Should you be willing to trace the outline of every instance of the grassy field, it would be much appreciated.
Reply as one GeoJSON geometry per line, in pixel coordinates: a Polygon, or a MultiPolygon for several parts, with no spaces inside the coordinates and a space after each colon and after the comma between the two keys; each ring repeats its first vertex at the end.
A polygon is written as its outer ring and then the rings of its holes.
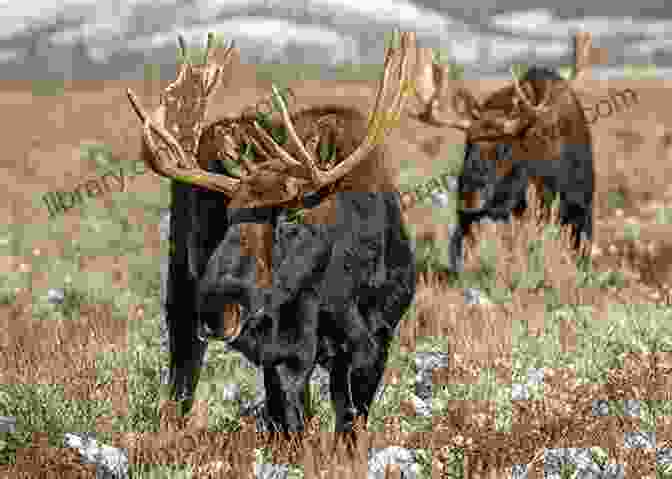
{"type": "MultiPolygon", "coordinates": [[[[80,215],[81,223],[76,237],[58,220],[37,224],[2,224],[0,234],[0,252],[3,257],[30,257],[33,263],[23,271],[1,273],[0,296],[5,313],[17,305],[28,306],[33,319],[11,324],[11,345],[0,352],[9,380],[0,385],[0,415],[18,417],[21,425],[17,433],[0,436],[0,464],[15,464],[17,451],[33,443],[33,433],[46,433],[50,446],[59,447],[63,433],[98,431],[98,440],[111,445],[115,433],[160,433],[160,420],[157,407],[160,398],[158,371],[168,358],[159,352],[159,257],[145,253],[149,225],[158,224],[160,211],[169,206],[169,181],[163,181],[160,196],[124,192],[112,193],[106,202],[91,200],[69,215],[80,215]],[[128,288],[113,287],[110,272],[80,273],[80,258],[111,255],[126,258],[128,288]],[[31,290],[32,276],[38,273],[46,274],[51,287],[65,289],[65,302],[56,306],[31,290]],[[90,392],[85,400],[73,397],[72,387],[64,384],[56,366],[62,359],[73,377],[81,376],[81,389],[90,392]],[[61,256],[36,254],[31,245],[36,238],[58,238],[64,248],[61,256]],[[76,328],[85,340],[48,343],[55,331],[70,331],[76,328]],[[126,210],[143,205],[144,221],[129,223],[126,210]],[[36,370],[48,369],[54,377],[36,380],[36,370]],[[32,340],[40,329],[51,332],[44,342],[32,340]],[[122,410],[117,402],[120,395],[128,399],[122,410]]],[[[511,397],[514,384],[526,384],[529,369],[550,371],[567,369],[576,372],[577,384],[604,384],[609,371],[621,369],[629,353],[672,352],[671,308],[647,304],[613,304],[599,320],[593,319],[591,307],[563,303],[560,292],[550,285],[544,258],[545,239],[532,239],[519,251],[528,251],[519,261],[527,266],[502,287],[496,266],[502,253],[493,240],[481,243],[479,269],[458,276],[445,274],[445,247],[430,241],[418,242],[418,265],[430,278],[440,277],[440,284],[428,283],[418,290],[423,296],[408,313],[408,324],[420,321],[417,315],[431,316],[431,308],[443,303],[442,292],[469,287],[478,288],[496,305],[510,304],[523,291],[541,291],[546,300],[540,334],[532,334],[528,319],[511,318],[510,348],[512,377],[502,383],[495,368],[480,368],[473,384],[445,384],[433,387],[433,417],[405,416],[399,405],[412,400],[415,388],[415,353],[401,350],[399,337],[393,342],[388,368],[399,371],[400,383],[387,386],[383,399],[372,407],[368,431],[384,432],[386,418],[399,417],[402,432],[432,431],[438,417],[443,416],[454,401],[491,401],[496,411],[495,430],[511,433],[514,415],[511,397]],[[571,323],[576,343],[571,350],[561,347],[562,329],[571,323]]],[[[216,341],[209,345],[209,359],[200,381],[196,397],[208,401],[208,431],[227,433],[240,429],[237,404],[220,399],[225,384],[239,383],[243,400],[253,400],[256,388],[254,371],[239,367],[240,355],[226,351],[216,341]]],[[[622,287],[627,281],[620,272],[596,272],[586,264],[573,267],[580,286],[604,292],[622,287]]],[[[641,405],[641,430],[654,431],[664,416],[672,416],[672,401],[665,399],[644,400],[641,405]]],[[[469,343],[471,331],[461,336],[417,336],[414,351],[453,352],[456,344],[469,343]]],[[[276,83],[318,74],[317,69],[266,65],[259,67],[259,75],[276,83]]],[[[169,477],[191,477],[189,467],[133,465],[130,472],[132,478],[169,477]]],[[[313,391],[311,404],[325,430],[333,430],[334,422],[330,404],[319,400],[317,391],[313,391]]],[[[449,449],[443,477],[462,477],[463,449],[455,447],[449,449]]],[[[380,68],[359,68],[354,71],[343,68],[343,80],[370,79],[380,73],[380,68]]],[[[432,454],[428,448],[418,451],[422,478],[432,478],[432,454]]],[[[119,166],[111,152],[95,159],[101,172],[119,166]]],[[[459,150],[445,161],[447,170],[455,174],[462,165],[459,150]]],[[[530,400],[544,400],[544,386],[530,387],[530,400]]],[[[416,182],[411,167],[401,175],[407,189],[416,182]]],[[[303,477],[301,465],[290,466],[291,478],[303,477]]],[[[672,471],[658,467],[656,478],[672,478],[672,471]]],[[[548,226],[545,236],[558,239],[558,230],[548,226]]],[[[258,450],[258,460],[269,461],[269,451],[258,450]]],[[[436,214],[453,217],[454,205],[436,214]]],[[[615,400],[610,404],[623,414],[623,403],[615,400]]]]}

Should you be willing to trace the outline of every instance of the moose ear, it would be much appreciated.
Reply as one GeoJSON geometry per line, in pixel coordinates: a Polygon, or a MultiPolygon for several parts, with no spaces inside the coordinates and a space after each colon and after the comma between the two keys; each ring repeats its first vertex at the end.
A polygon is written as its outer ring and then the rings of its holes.
{"type": "Polygon", "coordinates": [[[477,119],[480,115],[481,107],[477,99],[469,91],[464,88],[460,87],[455,92],[452,97],[452,109],[455,114],[463,118],[472,119],[477,119]]]}

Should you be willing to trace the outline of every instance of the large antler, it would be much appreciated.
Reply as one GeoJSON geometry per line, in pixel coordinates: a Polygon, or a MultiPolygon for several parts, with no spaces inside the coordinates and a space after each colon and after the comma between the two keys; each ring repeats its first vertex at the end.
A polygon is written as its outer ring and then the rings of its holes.
{"type": "Polygon", "coordinates": [[[425,120],[436,125],[461,130],[467,133],[471,141],[485,141],[495,140],[507,136],[516,136],[529,121],[530,117],[539,117],[551,110],[549,105],[551,88],[546,89],[543,100],[537,105],[533,104],[525,93],[512,69],[514,89],[515,95],[513,99],[530,115],[516,116],[493,116],[489,114],[472,94],[464,87],[457,87],[452,96],[452,111],[461,118],[455,119],[441,118],[437,113],[437,109],[431,105],[425,120]]]}
{"type": "MultiPolygon", "coordinates": [[[[415,51],[415,34],[411,32],[401,32],[400,41],[400,49],[396,50],[392,45],[387,49],[382,80],[378,89],[374,106],[369,118],[368,128],[366,137],[356,150],[347,158],[326,173],[316,167],[316,161],[312,154],[305,146],[297,134],[283,100],[274,86],[273,93],[278,102],[283,122],[288,134],[288,138],[296,147],[299,153],[299,160],[308,170],[313,186],[318,189],[333,183],[345,176],[367,156],[378,144],[382,142],[391,125],[398,122],[409,92],[413,89],[408,65],[409,59],[409,51],[415,51]],[[392,100],[389,105],[385,105],[385,100],[391,96],[392,100]],[[393,73],[397,77],[392,81],[393,73]]],[[[271,146],[280,157],[291,157],[278,145],[270,138],[271,146]]]]}
{"type": "Polygon", "coordinates": [[[130,88],[126,91],[131,105],[143,124],[143,138],[153,155],[145,159],[149,162],[148,166],[157,174],[233,195],[239,186],[239,182],[226,176],[213,174],[200,169],[195,157],[209,101],[221,82],[224,70],[230,62],[235,46],[233,41],[225,48],[213,48],[214,35],[209,32],[206,54],[206,63],[202,65],[193,65],[188,60],[185,42],[182,36],[177,37],[184,62],[178,66],[177,79],[167,87],[161,95],[159,107],[150,115],[143,108],[130,88]],[[154,141],[153,134],[160,139],[159,145],[154,141]]]}
{"type": "MultiPolygon", "coordinates": [[[[416,95],[426,110],[418,117],[423,121],[434,125],[468,131],[480,126],[483,108],[479,101],[465,88],[457,87],[451,96],[453,113],[457,114],[460,118],[456,119],[443,117],[440,113],[440,101],[445,99],[449,81],[448,68],[435,62],[433,52],[431,48],[418,49],[418,55],[415,73],[416,79],[416,95]]],[[[532,103],[521,87],[518,79],[512,69],[514,87],[516,94],[515,100],[526,110],[534,116],[541,115],[549,110],[550,88],[546,89],[544,98],[537,106],[532,103]]],[[[518,130],[522,122],[514,119],[499,119],[491,122],[495,124],[501,132],[482,137],[487,138],[513,134],[518,130]]]]}
{"type": "MultiPolygon", "coordinates": [[[[205,171],[200,168],[194,155],[207,102],[211,97],[233,49],[233,43],[223,52],[224,64],[214,64],[210,49],[212,39],[209,34],[208,43],[207,65],[201,66],[187,64],[180,70],[177,80],[169,86],[161,97],[161,105],[151,116],[145,112],[131,90],[127,92],[131,104],[143,123],[143,136],[148,146],[154,154],[149,166],[157,174],[225,193],[233,198],[242,183],[264,174],[264,164],[259,165],[252,174],[238,179],[205,171]],[[188,124],[196,141],[186,141],[188,137],[183,135],[178,140],[173,136],[171,129],[176,132],[188,130],[188,124]],[[173,107],[175,122],[171,128],[167,125],[170,115],[165,111],[173,107]],[[191,115],[189,123],[177,116],[186,109],[191,115]],[[153,134],[158,136],[163,146],[157,145],[153,138],[153,134]]],[[[338,181],[362,161],[383,139],[392,124],[398,121],[408,94],[412,89],[408,65],[410,54],[415,52],[415,33],[401,32],[400,48],[387,48],[383,75],[369,120],[367,134],[361,145],[348,157],[329,171],[323,171],[319,169],[313,156],[298,136],[283,100],[277,89],[273,87],[273,94],[280,108],[281,117],[287,132],[289,141],[293,142],[298,152],[298,158],[294,158],[255,122],[256,140],[250,134],[249,138],[259,152],[273,160],[279,160],[287,167],[288,181],[292,180],[291,187],[286,187],[287,195],[269,201],[273,203],[287,202],[306,190],[316,190],[338,181]]],[[[180,37],[180,46],[184,51],[184,40],[180,37]]]]}

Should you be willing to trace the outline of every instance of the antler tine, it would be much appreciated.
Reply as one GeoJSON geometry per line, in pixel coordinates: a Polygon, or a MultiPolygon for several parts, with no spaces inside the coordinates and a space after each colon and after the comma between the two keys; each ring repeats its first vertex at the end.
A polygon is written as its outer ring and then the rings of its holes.
{"type": "MultiPolygon", "coordinates": [[[[298,153],[301,161],[310,173],[313,182],[317,187],[320,183],[320,179],[315,160],[310,152],[308,151],[296,132],[294,126],[283,99],[275,85],[272,85],[273,94],[277,101],[285,128],[286,128],[288,139],[292,141],[298,149],[298,153]]],[[[289,155],[286,156],[281,154],[280,155],[282,159],[287,162],[289,155]]],[[[275,150],[279,153],[278,149],[275,150]]]]}
{"type": "MultiPolygon", "coordinates": [[[[150,118],[138,101],[136,96],[129,87],[127,90],[127,96],[132,107],[135,112],[140,119],[143,126],[143,137],[145,128],[150,118]]],[[[148,166],[157,174],[161,174],[159,170],[155,165],[153,155],[152,158],[148,158],[147,166],[148,166]]],[[[147,145],[151,147],[153,145],[149,144],[147,145]]],[[[153,142],[150,137],[150,141],[153,142]]]]}
{"type": "MultiPolygon", "coordinates": [[[[251,174],[250,176],[254,176],[258,172],[264,169],[265,166],[272,165],[277,165],[279,160],[290,168],[284,168],[289,177],[290,176],[301,178],[306,178],[306,175],[302,167],[303,165],[297,162],[288,165],[284,159],[279,158],[269,151],[252,135],[245,131],[243,134],[245,141],[252,144],[258,154],[267,160],[260,164],[253,163],[244,155],[240,158],[244,165],[251,174]]],[[[257,125],[255,125],[255,129],[258,135],[268,135],[264,130],[257,125]]],[[[287,157],[287,153],[283,151],[287,157]]]]}
{"type": "Polygon", "coordinates": [[[230,58],[236,46],[235,40],[231,39],[229,43],[225,50],[224,59],[222,60],[226,62],[226,63],[230,62],[230,58]]]}
{"type": "Polygon", "coordinates": [[[280,159],[289,166],[296,167],[301,167],[304,165],[296,160],[290,155],[272,139],[270,135],[261,127],[257,121],[253,122],[254,127],[265,146],[270,149],[277,154],[280,159]]]}
{"type": "MultiPolygon", "coordinates": [[[[378,121],[382,100],[388,88],[390,75],[392,70],[391,65],[395,52],[393,46],[391,45],[386,50],[385,55],[383,76],[381,84],[377,92],[373,108],[369,115],[369,132],[374,125],[377,132],[378,125],[373,123],[378,121]]],[[[404,67],[403,60],[400,66],[400,94],[404,87],[405,76],[403,71],[404,67]]],[[[402,49],[406,46],[406,37],[402,36],[400,43],[401,43],[402,49]]],[[[399,96],[396,96],[393,102],[393,104],[399,100],[399,96]]]]}
{"type": "MultiPolygon", "coordinates": [[[[422,121],[435,126],[454,128],[465,131],[470,129],[473,122],[469,119],[450,120],[439,115],[441,101],[446,100],[446,94],[450,87],[450,73],[449,66],[443,65],[432,58],[431,63],[431,80],[427,78],[427,65],[422,65],[432,53],[430,48],[418,49],[418,64],[416,64],[416,77],[419,69],[426,68],[420,74],[420,83],[421,90],[416,92],[425,107],[425,111],[419,115],[422,121]],[[427,85],[431,82],[431,86],[427,85]]],[[[451,97],[453,112],[459,111],[455,105],[459,97],[464,96],[467,100],[467,108],[473,119],[480,120],[482,107],[477,99],[470,94],[462,87],[458,87],[456,92],[451,97]]]]}
{"type": "Polygon", "coordinates": [[[384,69],[381,84],[377,90],[373,108],[369,113],[368,119],[369,127],[371,126],[372,121],[376,118],[376,114],[379,110],[385,90],[388,84],[391,73],[390,65],[393,58],[393,43],[385,49],[384,69]]]}
{"type": "Polygon", "coordinates": [[[472,96],[470,98],[471,103],[471,107],[470,112],[473,117],[477,119],[481,119],[481,111],[483,110],[483,106],[481,102],[476,98],[472,96]]]}
{"type": "Polygon", "coordinates": [[[520,86],[518,79],[514,71],[513,66],[509,67],[513,78],[514,87],[516,91],[518,96],[529,109],[535,110],[535,107],[530,101],[525,94],[520,86]]]}
{"type": "Polygon", "coordinates": [[[429,103],[434,96],[437,88],[434,74],[436,66],[433,60],[433,51],[430,47],[417,48],[417,56],[415,66],[416,89],[415,94],[423,105],[429,103]]]}
{"type": "MultiPolygon", "coordinates": [[[[414,88],[413,82],[407,77],[411,74],[408,68],[408,54],[401,59],[399,74],[399,89],[396,93],[392,103],[393,123],[397,123],[401,117],[401,113],[410,93],[411,93],[414,88]]],[[[407,36],[406,38],[402,40],[404,42],[403,51],[407,51],[409,48],[409,40],[407,36]]],[[[381,126],[382,130],[378,132],[379,134],[384,136],[388,129],[381,126]]],[[[415,38],[413,35],[413,47],[415,44],[415,38]]],[[[382,142],[382,136],[379,138],[382,142]]]]}
{"type": "Polygon", "coordinates": [[[549,102],[551,93],[551,89],[550,84],[546,89],[544,96],[544,97],[540,103],[537,108],[540,110],[546,110],[548,109],[547,104],[549,102]]]}
{"type": "Polygon", "coordinates": [[[142,107],[133,91],[129,88],[127,94],[132,107],[143,123],[143,136],[153,154],[144,156],[149,166],[156,174],[224,193],[229,196],[233,196],[240,185],[240,181],[223,175],[215,174],[196,168],[179,166],[185,163],[186,154],[175,138],[160,123],[151,118],[149,114],[142,107]],[[152,137],[152,133],[156,134],[165,143],[166,147],[159,147],[152,137]],[[167,152],[168,160],[160,159],[158,153],[167,152]]]}
{"type": "Polygon", "coordinates": [[[187,63],[188,61],[187,50],[186,43],[184,38],[181,34],[179,35],[178,36],[178,43],[182,57],[184,58],[184,62],[187,63]]]}
{"type": "Polygon", "coordinates": [[[446,127],[458,129],[463,131],[467,131],[473,126],[473,122],[467,119],[461,119],[448,121],[444,121],[436,119],[435,120],[441,124],[446,127]]]}
{"type": "Polygon", "coordinates": [[[449,120],[438,117],[436,113],[438,109],[438,99],[435,100],[436,104],[431,107],[431,120],[438,125],[465,131],[469,130],[473,125],[475,120],[480,119],[482,107],[477,99],[472,96],[466,88],[462,87],[458,87],[451,97],[451,107],[454,112],[463,111],[458,105],[458,99],[463,98],[467,109],[463,109],[471,114],[472,119],[464,118],[453,120],[449,120]]]}
{"type": "MultiPolygon", "coordinates": [[[[154,118],[147,113],[141,105],[133,91],[129,88],[127,91],[127,95],[134,110],[140,118],[143,125],[143,135],[151,152],[160,151],[150,134],[152,129],[166,144],[171,153],[168,159],[177,165],[185,164],[185,153],[179,144],[175,139],[163,126],[163,115],[159,115],[161,106],[154,112],[154,118]]],[[[147,158],[150,169],[159,175],[163,175],[164,168],[157,160],[156,156],[151,154],[151,158],[147,158]]]]}
{"type": "MultiPolygon", "coordinates": [[[[213,77],[209,82],[209,86],[207,86],[205,95],[209,98],[220,85],[223,80],[223,75],[224,69],[230,64],[232,55],[235,49],[235,43],[232,39],[226,48],[225,46],[220,65],[216,66],[213,77]]],[[[209,44],[206,56],[208,64],[212,61],[213,50],[209,48],[212,46],[209,44]]],[[[210,37],[208,41],[210,44],[210,37]]]]}
{"type": "Polygon", "coordinates": [[[415,58],[416,41],[414,32],[401,32],[400,45],[400,52],[390,46],[387,52],[383,77],[379,88],[377,101],[371,116],[368,133],[360,146],[347,158],[323,176],[321,187],[337,181],[351,171],[374,148],[382,141],[392,122],[396,123],[399,119],[409,92],[413,87],[409,77],[410,71],[408,64],[411,50],[415,58]],[[388,93],[390,75],[391,77],[395,57],[399,57],[399,70],[398,87],[390,107],[391,121],[383,116],[387,114],[381,109],[383,94],[388,93]]]}
{"type": "Polygon", "coordinates": [[[241,181],[227,176],[208,172],[201,169],[195,156],[197,150],[201,127],[200,123],[205,116],[207,102],[221,81],[222,73],[229,62],[233,47],[233,43],[225,50],[222,61],[216,63],[211,57],[214,35],[208,34],[208,58],[204,66],[190,64],[187,55],[186,43],[182,35],[178,35],[178,45],[184,60],[181,64],[177,74],[177,79],[168,86],[161,95],[160,105],[151,116],[144,110],[134,93],[128,88],[127,95],[132,107],[142,122],[144,141],[152,154],[143,156],[150,168],[159,175],[224,193],[229,196],[233,196],[239,188],[241,181]],[[181,116],[182,109],[190,109],[189,101],[195,104],[197,116],[186,121],[181,116]],[[176,136],[172,133],[173,123],[175,127],[183,129],[182,136],[176,136]],[[198,97],[192,97],[192,82],[196,88],[198,97]]]}
{"type": "MultiPolygon", "coordinates": [[[[240,156],[240,160],[244,167],[250,174],[250,177],[258,172],[258,168],[249,158],[245,152],[240,156]]],[[[252,139],[248,134],[243,133],[243,137],[248,144],[248,146],[252,139]]],[[[256,141],[254,144],[256,148],[256,141]]]]}
{"type": "MultiPolygon", "coordinates": [[[[268,166],[277,165],[279,158],[270,153],[257,141],[253,135],[246,135],[246,139],[251,142],[256,149],[267,161],[264,162],[255,167],[257,172],[262,171],[268,166]]],[[[305,179],[309,179],[301,163],[288,164],[281,160],[285,165],[284,171],[288,177],[305,179]]]]}
{"type": "Polygon", "coordinates": [[[206,47],[206,56],[205,54],[206,59],[209,58],[209,55],[214,42],[214,33],[212,32],[208,32],[206,47]]]}
{"type": "Polygon", "coordinates": [[[533,105],[522,89],[520,85],[519,81],[514,71],[513,66],[509,68],[513,78],[514,87],[519,97],[523,102],[528,109],[535,113],[539,113],[547,109],[546,103],[550,100],[550,88],[547,88],[543,99],[538,106],[533,105]]]}

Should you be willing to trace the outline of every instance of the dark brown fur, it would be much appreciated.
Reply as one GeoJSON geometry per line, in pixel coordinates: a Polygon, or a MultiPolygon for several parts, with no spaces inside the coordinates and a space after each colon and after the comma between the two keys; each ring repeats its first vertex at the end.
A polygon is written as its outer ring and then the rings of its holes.
{"type": "Polygon", "coordinates": [[[471,140],[484,133],[478,129],[487,122],[476,122],[476,126],[467,132],[464,170],[460,178],[460,192],[464,214],[461,221],[465,235],[473,245],[476,239],[469,225],[483,216],[499,217],[508,207],[514,216],[521,216],[525,209],[524,192],[527,184],[534,184],[539,192],[548,191],[561,194],[561,209],[565,208],[561,221],[580,224],[579,229],[592,238],[592,197],[594,189],[594,171],[592,157],[592,136],[582,106],[566,80],[552,77],[552,73],[543,69],[533,69],[535,77],[521,81],[521,87],[532,104],[537,106],[550,90],[549,104],[551,109],[536,114],[515,105],[516,91],[513,85],[501,89],[489,95],[480,108],[480,119],[501,118],[524,118],[526,126],[515,136],[503,136],[494,140],[471,140]],[[485,204],[481,205],[483,185],[489,185],[496,190],[497,201],[493,195],[485,199],[485,204]],[[498,154],[497,148],[509,144],[512,150],[505,155],[498,154]],[[551,168],[548,162],[563,162],[563,166],[551,168]]]}
{"type": "MultiPolygon", "coordinates": [[[[330,371],[337,430],[348,430],[352,414],[367,414],[376,386],[384,370],[390,337],[415,292],[415,263],[409,241],[402,235],[401,214],[391,178],[384,162],[385,146],[379,145],[342,180],[327,188],[328,193],[317,206],[305,209],[304,222],[316,225],[296,228],[266,220],[238,221],[236,208],[250,208],[258,198],[254,189],[245,182],[229,204],[231,225],[224,239],[210,256],[205,273],[199,277],[200,318],[211,332],[205,332],[211,337],[229,340],[219,333],[231,317],[221,321],[222,304],[240,301],[246,312],[240,322],[240,331],[228,344],[264,369],[268,399],[266,409],[274,422],[293,429],[299,426],[302,400],[295,395],[316,363],[330,371]],[[354,391],[350,386],[351,379],[358,386],[354,391]],[[274,384],[271,377],[284,382],[274,384]]],[[[314,138],[337,144],[335,163],[345,158],[360,145],[366,134],[367,119],[356,110],[337,106],[307,109],[293,116],[296,132],[310,151],[315,148],[314,138]]],[[[235,130],[252,136],[255,132],[249,118],[223,120],[237,123],[235,130]]],[[[282,164],[276,163],[278,181],[284,180],[282,164]]],[[[279,207],[300,206],[299,201],[289,201],[279,207]]],[[[300,157],[292,146],[285,148],[294,158],[300,157]]],[[[261,200],[274,192],[261,191],[261,200]]],[[[242,143],[245,134],[235,140],[242,143]]],[[[201,147],[208,148],[208,139],[201,147]]],[[[211,155],[207,160],[213,168],[211,155]]]]}

